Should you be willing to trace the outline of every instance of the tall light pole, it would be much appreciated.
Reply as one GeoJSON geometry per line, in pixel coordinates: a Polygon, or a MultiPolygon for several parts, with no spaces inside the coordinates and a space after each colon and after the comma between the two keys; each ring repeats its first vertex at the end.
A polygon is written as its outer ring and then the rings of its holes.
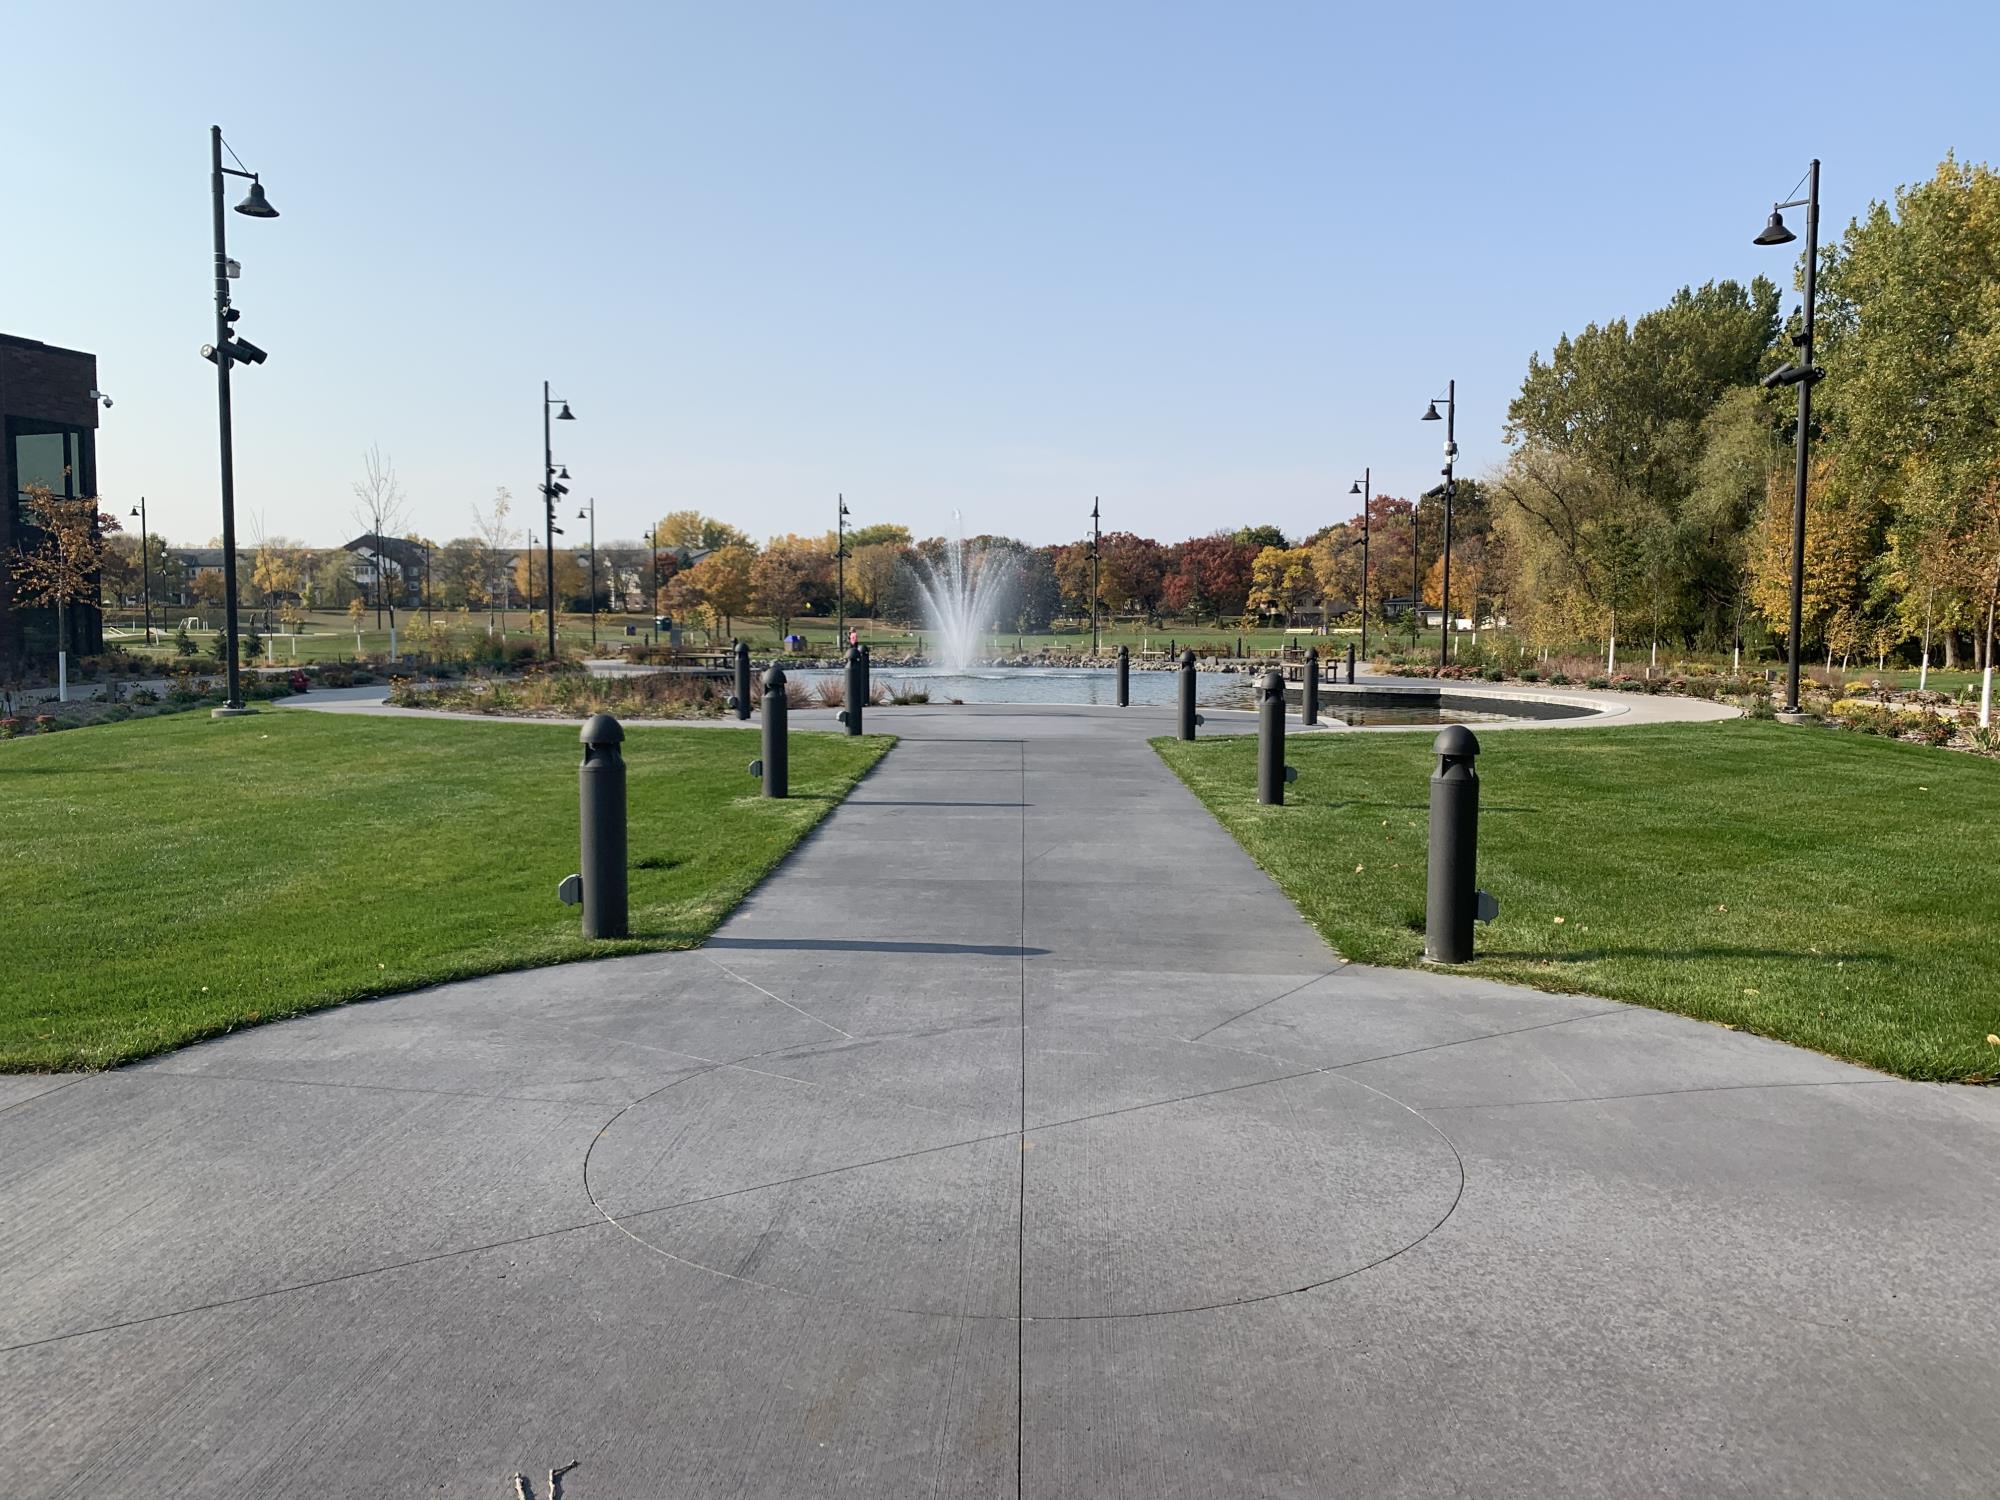
{"type": "Polygon", "coordinates": [[[1360,495],[1363,500],[1362,514],[1363,524],[1363,573],[1360,606],[1360,633],[1359,656],[1367,658],[1367,612],[1369,589],[1370,505],[1372,498],[1372,466],[1365,467],[1363,479],[1354,483],[1350,495],[1360,495]]]}
{"type": "Polygon", "coordinates": [[[1092,568],[1092,598],[1091,615],[1092,655],[1098,654],[1100,642],[1100,611],[1101,525],[1099,497],[1093,497],[1093,508],[1091,517],[1093,525],[1092,540],[1089,556],[1092,568]]]}
{"type": "MultiPolygon", "coordinates": [[[[552,452],[551,408],[559,403],[560,411],[554,413],[554,420],[574,421],[574,417],[567,402],[552,397],[550,383],[545,380],[543,397],[545,465],[543,492],[545,503],[545,514],[547,570],[547,637],[549,658],[553,663],[557,654],[554,596],[553,537],[558,532],[554,522],[555,503],[558,496],[568,493],[567,487],[559,483],[552,452]]],[[[561,477],[568,478],[565,467],[561,477]]]]}
{"type": "Polygon", "coordinates": [[[586,509],[579,509],[578,519],[589,518],[589,575],[591,594],[590,603],[592,644],[596,645],[598,638],[597,616],[598,612],[598,581],[595,542],[595,502],[593,497],[588,500],[586,509]]]}
{"type": "Polygon", "coordinates": [[[849,553],[846,545],[845,534],[849,510],[844,501],[844,494],[838,494],[837,499],[837,546],[836,550],[837,572],[837,635],[836,646],[838,650],[846,650],[845,600],[844,565],[849,553]]]}
{"type": "Polygon", "coordinates": [[[151,620],[150,574],[146,512],[146,498],[142,495],[130,514],[141,519],[142,591],[146,641],[148,645],[154,644],[151,620]]]}
{"type": "Polygon", "coordinates": [[[229,284],[237,269],[227,256],[224,202],[224,177],[231,176],[249,179],[250,189],[234,211],[249,217],[270,219],[279,215],[266,198],[257,174],[243,169],[239,158],[235,168],[224,168],[222,157],[225,146],[219,125],[211,128],[211,188],[214,265],[215,341],[201,352],[217,366],[223,570],[225,599],[226,669],[227,694],[225,705],[214,713],[219,717],[244,714],[238,663],[238,595],[236,571],[231,400],[231,370],[235,363],[262,363],[267,357],[264,350],[236,336],[233,327],[239,315],[231,306],[229,284]]]}
{"type": "Polygon", "coordinates": [[[1799,712],[1804,547],[1812,386],[1825,376],[1813,363],[1819,211],[1820,160],[1812,159],[1807,174],[1807,197],[1774,204],[1765,229],[1754,238],[1754,244],[1770,246],[1794,242],[1797,236],[1783,223],[1782,210],[1802,206],[1808,209],[1802,332],[1792,340],[1801,353],[1799,363],[1789,362],[1763,379],[1766,388],[1797,384],[1799,396],[1792,537],[1789,634],[1784,715],[1796,717],[1799,712]]]}
{"type": "Polygon", "coordinates": [[[1413,587],[1410,612],[1412,640],[1411,651],[1415,652],[1418,646],[1421,602],[1421,568],[1419,548],[1420,535],[1419,520],[1422,498],[1420,494],[1411,504],[1411,533],[1413,587]]]}
{"type": "Polygon", "coordinates": [[[422,538],[421,543],[423,558],[422,603],[427,629],[432,625],[431,546],[427,538],[422,538]]]}
{"type": "Polygon", "coordinates": [[[658,538],[658,525],[657,520],[649,530],[648,535],[653,575],[653,584],[648,615],[655,623],[653,628],[656,633],[661,604],[660,558],[658,538]]]}
{"type": "MultiPolygon", "coordinates": [[[[1444,445],[1445,464],[1442,472],[1445,482],[1443,486],[1444,514],[1442,568],[1440,668],[1448,662],[1453,616],[1450,591],[1450,576],[1453,500],[1455,496],[1454,468],[1457,451],[1455,440],[1455,379],[1448,382],[1448,393],[1445,399],[1447,433],[1444,445]]],[[[1429,403],[1421,421],[1439,421],[1436,398],[1429,403]]]]}

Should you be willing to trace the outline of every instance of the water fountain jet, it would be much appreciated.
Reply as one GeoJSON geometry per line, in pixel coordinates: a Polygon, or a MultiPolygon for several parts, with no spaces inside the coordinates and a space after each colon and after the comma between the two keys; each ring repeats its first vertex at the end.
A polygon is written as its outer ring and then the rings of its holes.
{"type": "Polygon", "coordinates": [[[962,517],[955,511],[952,518],[960,535],[946,539],[943,554],[935,564],[920,562],[915,571],[934,639],[933,665],[961,672],[975,664],[985,630],[996,623],[996,613],[1006,591],[1008,579],[999,554],[984,550],[970,556],[962,533],[962,517]]]}

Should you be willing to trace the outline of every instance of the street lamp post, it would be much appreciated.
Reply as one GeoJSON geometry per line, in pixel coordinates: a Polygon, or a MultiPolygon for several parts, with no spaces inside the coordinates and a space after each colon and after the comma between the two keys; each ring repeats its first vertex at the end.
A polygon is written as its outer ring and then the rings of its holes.
{"type": "MultiPolygon", "coordinates": [[[[1445,398],[1447,434],[1444,446],[1445,462],[1442,472],[1445,482],[1443,486],[1444,514],[1442,556],[1441,631],[1439,664],[1441,668],[1448,662],[1454,612],[1451,603],[1450,580],[1452,526],[1452,509],[1455,492],[1454,470],[1457,451],[1455,440],[1455,379],[1448,382],[1448,393],[1445,398]]],[[[1429,403],[1422,420],[1431,421],[1440,420],[1435,399],[1429,403]]]]}
{"type": "Polygon", "coordinates": [[[591,594],[591,638],[593,646],[598,642],[598,579],[595,546],[595,502],[593,496],[587,503],[587,508],[578,510],[578,519],[589,518],[589,575],[591,594]]]}
{"type": "Polygon", "coordinates": [[[653,575],[653,584],[650,601],[651,607],[648,612],[649,618],[656,622],[660,611],[661,599],[660,559],[657,521],[649,530],[648,536],[653,575]]]}
{"type": "Polygon", "coordinates": [[[1812,159],[1807,172],[1807,197],[1774,204],[1765,229],[1754,238],[1754,244],[1770,246],[1792,243],[1797,237],[1783,222],[1782,210],[1803,206],[1808,210],[1802,331],[1792,341],[1801,352],[1799,363],[1790,362],[1763,378],[1767,388],[1796,384],[1799,400],[1796,445],[1790,593],[1789,638],[1784,715],[1795,718],[1800,712],[1799,687],[1801,654],[1803,567],[1812,387],[1825,375],[1813,362],[1819,210],[1820,160],[1812,159]]]}
{"type": "Polygon", "coordinates": [[[1363,573],[1360,606],[1360,633],[1359,654],[1365,659],[1367,655],[1367,612],[1369,588],[1370,504],[1372,497],[1372,466],[1365,467],[1363,479],[1354,483],[1350,495],[1360,495],[1363,500],[1362,514],[1363,524],[1363,573]]]}
{"type": "Polygon", "coordinates": [[[225,614],[227,698],[217,717],[244,713],[238,662],[238,595],[236,570],[231,399],[231,371],[234,363],[263,363],[266,352],[236,335],[233,326],[239,315],[231,306],[229,283],[237,269],[227,256],[224,203],[224,177],[231,176],[249,179],[250,189],[234,211],[253,218],[274,218],[279,215],[266,198],[257,174],[241,168],[240,158],[235,169],[223,166],[222,156],[225,146],[219,125],[211,127],[211,189],[214,263],[215,343],[201,352],[217,366],[223,570],[225,614]]]}
{"type": "Polygon", "coordinates": [[[423,558],[422,603],[427,631],[432,623],[431,552],[431,545],[425,537],[421,542],[423,558]]]}
{"type": "Polygon", "coordinates": [[[145,498],[142,494],[137,505],[130,514],[141,519],[142,592],[145,636],[148,645],[153,644],[153,633],[151,621],[150,575],[145,498]]]}
{"type": "Polygon", "coordinates": [[[847,646],[847,630],[845,622],[845,601],[844,564],[849,555],[845,539],[845,533],[850,512],[844,501],[844,494],[838,494],[837,499],[837,544],[836,551],[837,573],[837,626],[836,649],[843,652],[847,646]]]}
{"type": "Polygon", "coordinates": [[[1100,595],[1099,588],[1101,561],[1101,531],[1099,498],[1094,496],[1092,513],[1093,533],[1089,557],[1092,567],[1092,600],[1091,613],[1092,655],[1097,655],[1100,644],[1100,595]]]}
{"type": "MultiPolygon", "coordinates": [[[[550,382],[544,381],[544,441],[545,457],[543,493],[545,502],[545,514],[547,570],[547,637],[549,658],[553,662],[557,655],[554,597],[553,536],[558,533],[554,520],[555,503],[558,496],[568,493],[567,487],[559,483],[552,452],[551,421],[551,407],[560,404],[560,411],[554,413],[554,420],[575,421],[567,402],[551,396],[550,382]]],[[[568,478],[565,467],[561,477],[568,478]]]]}
{"type": "Polygon", "coordinates": [[[1411,527],[1412,573],[1413,584],[1410,609],[1411,631],[1411,650],[1413,655],[1418,648],[1421,596],[1420,529],[1419,525],[1420,509],[1423,497],[1419,495],[1411,504],[1411,527]]]}

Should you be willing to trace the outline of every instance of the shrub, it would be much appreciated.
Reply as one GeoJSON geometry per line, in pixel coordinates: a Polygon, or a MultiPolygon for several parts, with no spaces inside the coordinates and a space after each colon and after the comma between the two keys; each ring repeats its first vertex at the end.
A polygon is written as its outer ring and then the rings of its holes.
{"type": "Polygon", "coordinates": [[[1538,669],[1532,667],[1521,670],[1520,680],[1526,683],[1536,683],[1540,681],[1542,675],[1538,669]]]}
{"type": "Polygon", "coordinates": [[[1505,674],[1502,668],[1495,666],[1486,666],[1481,671],[1481,677],[1487,682],[1499,682],[1504,680],[1505,674]]]}
{"type": "Polygon", "coordinates": [[[160,694],[151,688],[142,686],[134,689],[130,695],[130,700],[133,704],[142,705],[150,705],[157,704],[160,700],[160,694]]]}
{"type": "Polygon", "coordinates": [[[24,730],[24,721],[18,716],[0,717],[0,740],[12,739],[20,735],[24,730]]]}
{"type": "Polygon", "coordinates": [[[226,629],[216,632],[213,644],[213,653],[216,663],[226,665],[228,659],[229,639],[226,629]]]}
{"type": "Polygon", "coordinates": [[[36,731],[42,733],[52,733],[62,726],[54,715],[40,714],[33,717],[36,731]]]}
{"type": "Polygon", "coordinates": [[[830,677],[821,680],[813,690],[818,706],[830,709],[838,709],[845,705],[845,683],[839,678],[830,677]]]}
{"type": "Polygon", "coordinates": [[[263,638],[253,625],[240,636],[239,642],[243,660],[254,661],[262,654],[263,638]]]}
{"type": "Polygon", "coordinates": [[[190,657],[197,653],[197,647],[184,626],[177,629],[174,639],[174,644],[176,652],[179,656],[190,657]]]}
{"type": "Polygon", "coordinates": [[[1609,685],[1609,679],[1601,674],[1595,674],[1586,679],[1585,686],[1591,689],[1606,689],[1609,685]]]}
{"type": "Polygon", "coordinates": [[[1547,678],[1548,684],[1559,686],[1569,685],[1571,680],[1567,674],[1558,670],[1550,673],[1547,678]]]}

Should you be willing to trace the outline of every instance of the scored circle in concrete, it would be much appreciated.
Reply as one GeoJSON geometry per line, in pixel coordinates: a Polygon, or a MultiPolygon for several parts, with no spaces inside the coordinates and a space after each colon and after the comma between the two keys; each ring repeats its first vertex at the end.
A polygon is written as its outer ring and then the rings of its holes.
{"type": "Polygon", "coordinates": [[[1223,1048],[1081,1029],[1030,1027],[1026,1051],[1028,1126],[1020,1131],[1022,1039],[1018,1027],[981,1026],[768,1056],[675,1083],[618,1114],[593,1145],[585,1170],[590,1193],[609,1218],[648,1247],[688,1265],[798,1295],[943,1316],[1048,1319],[1123,1317],[1192,1310],[1282,1295],[1349,1275],[1420,1241],[1452,1211],[1462,1180],[1455,1152],[1433,1125],[1393,1099],[1353,1080],[1223,1048]]]}

